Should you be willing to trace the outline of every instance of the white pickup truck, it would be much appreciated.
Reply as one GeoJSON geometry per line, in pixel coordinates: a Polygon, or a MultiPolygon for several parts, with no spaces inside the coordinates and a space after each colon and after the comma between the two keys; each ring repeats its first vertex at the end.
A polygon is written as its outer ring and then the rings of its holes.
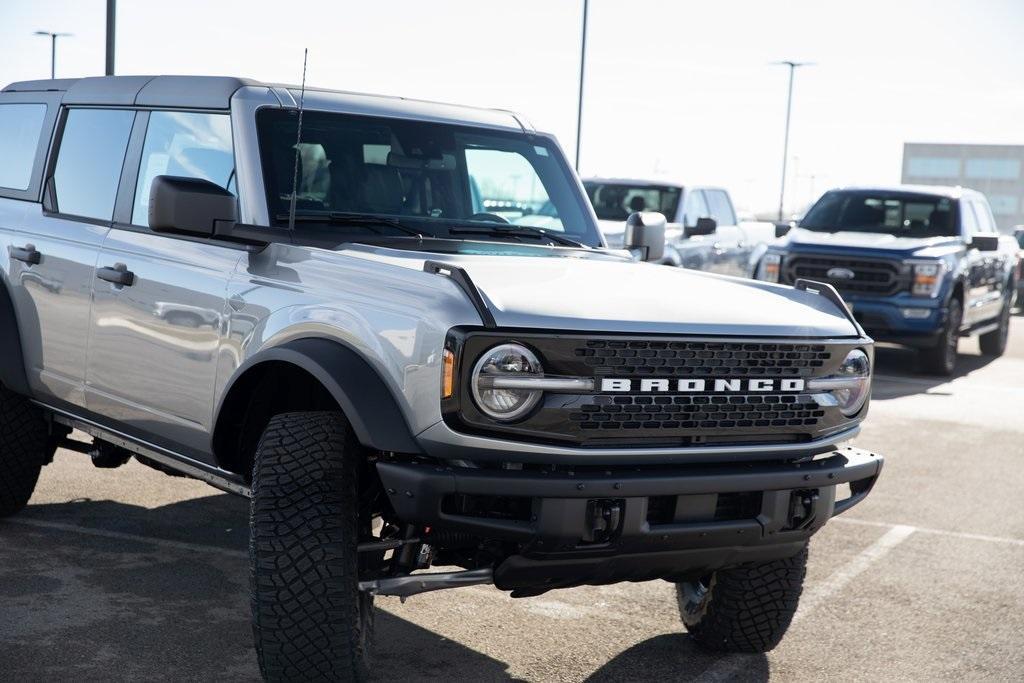
{"type": "Polygon", "coordinates": [[[626,218],[633,212],[653,211],[665,214],[667,221],[665,254],[661,260],[664,264],[737,276],[752,277],[756,266],[756,260],[764,251],[764,245],[775,239],[775,227],[772,223],[739,221],[729,192],[721,187],[690,185],[662,181],[635,179],[588,178],[582,181],[598,218],[600,227],[609,246],[614,248],[622,246],[626,218]]]}

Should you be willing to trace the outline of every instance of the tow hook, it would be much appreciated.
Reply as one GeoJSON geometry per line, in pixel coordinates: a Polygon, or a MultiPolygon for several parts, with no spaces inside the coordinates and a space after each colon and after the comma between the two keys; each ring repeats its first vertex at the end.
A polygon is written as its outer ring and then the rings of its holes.
{"type": "Polygon", "coordinates": [[[611,540],[617,533],[621,526],[624,503],[623,499],[598,499],[587,501],[586,524],[582,539],[585,543],[605,543],[611,540]]]}
{"type": "Polygon", "coordinates": [[[812,525],[815,520],[815,511],[819,497],[819,491],[815,489],[813,490],[800,490],[794,491],[791,499],[788,530],[802,530],[807,528],[812,525]]]}

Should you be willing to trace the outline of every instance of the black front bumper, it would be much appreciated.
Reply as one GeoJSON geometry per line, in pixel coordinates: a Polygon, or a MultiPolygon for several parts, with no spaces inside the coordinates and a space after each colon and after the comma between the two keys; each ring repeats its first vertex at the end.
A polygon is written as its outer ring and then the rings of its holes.
{"type": "Polygon", "coordinates": [[[379,462],[376,467],[398,517],[405,522],[512,542],[519,549],[494,569],[498,588],[524,590],[694,575],[748,561],[765,561],[797,553],[807,539],[829,520],[867,497],[881,470],[884,458],[860,449],[844,448],[808,461],[739,464],[729,463],[659,468],[593,468],[576,473],[465,468],[426,464],[379,462]],[[851,496],[837,502],[836,485],[850,484],[851,496]],[[469,500],[477,503],[468,507],[452,503],[469,500]]]}

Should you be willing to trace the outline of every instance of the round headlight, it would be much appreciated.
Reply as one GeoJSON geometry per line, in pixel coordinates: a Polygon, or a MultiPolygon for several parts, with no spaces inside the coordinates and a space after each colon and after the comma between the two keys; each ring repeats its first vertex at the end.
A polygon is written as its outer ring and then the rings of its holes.
{"type": "Polygon", "coordinates": [[[846,356],[837,373],[837,378],[841,380],[849,380],[840,387],[833,390],[833,395],[836,399],[843,414],[847,416],[853,416],[861,410],[870,394],[870,364],[867,354],[859,349],[854,349],[846,356]]]}
{"type": "Polygon", "coordinates": [[[501,379],[543,377],[543,369],[535,354],[521,344],[509,343],[491,348],[482,355],[474,366],[471,378],[471,387],[473,396],[478,408],[490,418],[505,422],[514,420],[524,415],[538,403],[543,392],[535,389],[507,388],[501,387],[501,379]]]}

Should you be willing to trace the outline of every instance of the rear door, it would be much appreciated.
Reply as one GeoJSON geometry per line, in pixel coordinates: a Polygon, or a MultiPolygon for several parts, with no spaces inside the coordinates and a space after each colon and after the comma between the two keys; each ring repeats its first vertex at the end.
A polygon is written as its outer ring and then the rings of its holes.
{"type": "Polygon", "coordinates": [[[28,203],[20,218],[8,224],[10,239],[8,249],[12,297],[22,334],[22,345],[30,386],[35,394],[84,406],[83,384],[85,375],[91,294],[98,251],[109,229],[126,147],[134,119],[134,112],[114,109],[75,108],[64,111],[57,129],[55,150],[43,178],[50,178],[44,204],[28,203]]]}
{"type": "MultiPolygon", "coordinates": [[[[1005,266],[1002,253],[989,251],[984,252],[971,247],[969,253],[970,265],[969,278],[971,291],[969,308],[970,314],[964,316],[971,325],[996,318],[1002,310],[1005,266]]],[[[962,212],[964,205],[970,206],[972,224],[975,230],[974,235],[998,236],[994,220],[987,204],[979,199],[972,198],[961,200],[962,212]]]]}
{"type": "Polygon", "coordinates": [[[130,285],[97,281],[91,319],[87,381],[87,403],[90,410],[115,418],[137,435],[160,444],[171,443],[197,458],[207,456],[218,353],[227,328],[225,289],[245,249],[205,239],[153,233],[148,226],[149,186],[157,175],[203,178],[234,192],[236,184],[230,117],[227,112],[152,111],[139,113],[140,120],[130,146],[113,226],[100,253],[98,266],[132,273],[130,285]]]}

